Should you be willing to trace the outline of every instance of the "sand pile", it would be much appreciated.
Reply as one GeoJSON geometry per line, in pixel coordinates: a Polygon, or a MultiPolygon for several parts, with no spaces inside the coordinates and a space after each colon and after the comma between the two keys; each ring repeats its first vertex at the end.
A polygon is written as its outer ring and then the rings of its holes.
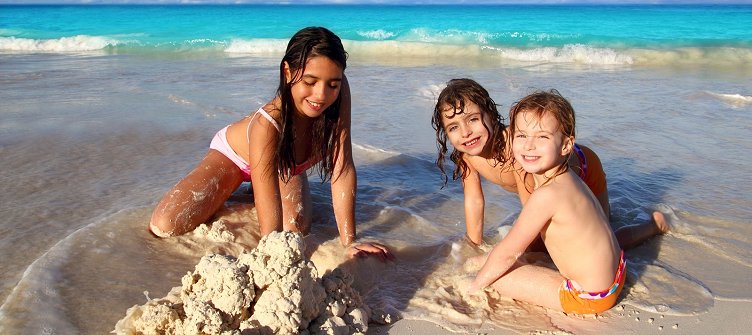
{"type": "Polygon", "coordinates": [[[196,266],[193,272],[188,272],[182,279],[182,286],[173,288],[165,298],[149,300],[146,304],[134,306],[127,310],[126,317],[116,324],[115,333],[120,334],[355,334],[367,332],[371,312],[357,291],[352,289],[353,277],[346,272],[336,269],[319,278],[314,264],[304,257],[304,243],[300,233],[280,232],[263,237],[256,248],[249,252],[244,252],[237,257],[215,254],[204,256],[196,266]]]}

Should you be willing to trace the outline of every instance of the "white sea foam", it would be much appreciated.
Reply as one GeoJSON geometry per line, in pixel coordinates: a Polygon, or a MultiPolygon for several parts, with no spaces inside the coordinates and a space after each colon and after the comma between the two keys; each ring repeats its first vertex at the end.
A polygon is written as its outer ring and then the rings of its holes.
{"type": "Polygon", "coordinates": [[[400,154],[400,153],[393,151],[391,151],[365,144],[359,144],[353,143],[353,149],[358,150],[364,151],[365,152],[375,154],[380,154],[384,156],[384,158],[391,157],[395,156],[400,154]]]}
{"type": "Polygon", "coordinates": [[[502,48],[488,47],[488,49],[496,51],[501,58],[515,61],[534,62],[569,63],[603,65],[625,65],[633,63],[633,59],[629,56],[607,48],[595,48],[590,46],[579,44],[572,44],[560,48],[550,47],[530,49],[502,48]]]}
{"type": "Polygon", "coordinates": [[[358,31],[357,34],[359,35],[363,37],[364,37],[377,40],[382,40],[390,38],[395,36],[395,33],[391,32],[381,29],[376,29],[378,30],[358,31]]]}
{"type": "MultiPolygon", "coordinates": [[[[740,48],[627,49],[601,48],[583,44],[570,44],[560,47],[545,47],[531,48],[499,46],[493,42],[500,34],[475,31],[449,30],[440,33],[418,28],[401,35],[382,29],[357,32],[361,36],[371,39],[366,41],[343,40],[343,44],[350,55],[362,60],[376,61],[407,62],[411,59],[423,60],[427,58],[439,61],[459,58],[466,62],[483,64],[496,59],[503,63],[516,62],[573,64],[604,65],[636,65],[659,66],[706,65],[731,68],[740,66],[748,68],[752,61],[752,49],[740,48]]],[[[15,37],[0,37],[0,52],[78,52],[102,50],[113,47],[127,47],[118,52],[140,49],[161,49],[162,44],[153,44],[141,40],[138,33],[113,37],[82,35],[70,36],[53,39],[34,39],[15,37]]],[[[203,51],[207,46],[223,48],[226,54],[278,55],[283,53],[288,43],[287,39],[235,39],[228,41],[203,38],[199,38],[166,44],[171,46],[180,45],[183,51],[203,51]]],[[[512,31],[505,39],[519,38],[544,40],[556,38],[542,34],[534,38],[512,31]]]]}
{"type": "Polygon", "coordinates": [[[706,93],[722,101],[732,107],[737,108],[743,107],[748,105],[752,105],[752,96],[747,96],[739,94],[731,94],[710,92],[706,92],[706,93]]]}
{"type": "Polygon", "coordinates": [[[358,156],[362,155],[370,161],[378,161],[397,157],[401,158],[397,161],[407,160],[411,160],[414,162],[428,163],[433,166],[433,161],[429,160],[409,154],[385,149],[366,144],[353,143],[352,146],[354,155],[358,156]]]}
{"type": "Polygon", "coordinates": [[[630,287],[623,302],[649,312],[672,315],[695,315],[709,310],[713,305],[713,294],[698,280],[671,268],[650,264],[644,264],[637,261],[628,260],[627,277],[630,287]],[[693,299],[686,299],[689,295],[693,299]]]}
{"type": "Polygon", "coordinates": [[[279,39],[252,39],[248,40],[236,39],[231,41],[229,46],[224,51],[227,53],[237,53],[260,54],[275,54],[284,53],[288,42],[287,40],[279,39]]]}
{"type": "MultiPolygon", "coordinates": [[[[362,59],[398,59],[405,57],[440,59],[443,58],[461,58],[469,60],[475,59],[479,60],[491,58],[506,60],[528,62],[576,63],[581,64],[610,65],[632,64],[634,60],[630,56],[611,49],[601,48],[595,48],[583,45],[569,45],[562,48],[541,48],[531,49],[501,48],[485,46],[485,37],[479,35],[473,37],[482,43],[467,44],[461,43],[468,39],[464,36],[457,36],[453,43],[446,43],[452,41],[452,37],[444,37],[439,41],[435,41],[429,36],[414,38],[419,41],[388,40],[370,41],[362,41],[344,40],[343,44],[350,55],[362,59]]],[[[267,54],[283,53],[286,47],[286,41],[275,39],[253,39],[251,40],[233,40],[224,52],[230,53],[267,54]]]]}
{"type": "Polygon", "coordinates": [[[47,40],[9,37],[0,37],[0,51],[15,51],[48,52],[75,52],[100,50],[110,46],[114,46],[118,44],[116,40],[105,37],[99,36],[76,35],[71,37],[64,37],[56,39],[45,39],[47,40]]]}
{"type": "Polygon", "coordinates": [[[416,28],[411,30],[403,36],[400,36],[400,40],[431,43],[442,44],[453,44],[466,45],[470,44],[487,45],[498,35],[482,31],[470,31],[455,29],[451,29],[440,31],[436,31],[423,28],[416,28]]]}
{"type": "Polygon", "coordinates": [[[438,84],[429,84],[425,86],[418,88],[418,92],[420,96],[432,102],[435,102],[442,90],[446,87],[446,83],[440,83],[438,84]]]}
{"type": "MultiPolygon", "coordinates": [[[[752,62],[752,49],[734,48],[711,48],[707,49],[693,48],[655,50],[602,48],[583,44],[570,44],[559,47],[547,47],[529,48],[498,46],[487,43],[492,36],[477,32],[438,37],[428,34],[422,35],[418,32],[413,32],[416,36],[401,36],[397,39],[373,41],[358,41],[346,40],[342,42],[350,55],[365,59],[379,58],[400,59],[407,57],[436,59],[459,58],[471,63],[475,61],[486,62],[490,59],[500,59],[503,63],[514,62],[603,65],[644,65],[648,66],[703,65],[726,67],[749,66],[752,62]]],[[[542,35],[542,39],[548,38],[542,35]]]]}

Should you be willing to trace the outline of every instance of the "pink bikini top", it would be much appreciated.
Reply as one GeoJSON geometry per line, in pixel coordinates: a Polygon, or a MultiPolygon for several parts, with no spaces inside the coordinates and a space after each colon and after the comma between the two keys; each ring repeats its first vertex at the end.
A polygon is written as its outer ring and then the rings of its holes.
{"type": "MultiPolygon", "coordinates": [[[[277,130],[277,131],[281,133],[280,125],[276,121],[273,117],[266,112],[263,108],[259,108],[256,112],[252,114],[252,120],[248,124],[246,133],[247,137],[247,143],[250,143],[250,127],[254,117],[257,115],[260,115],[267,119],[277,130]]],[[[307,160],[300,164],[295,164],[295,168],[293,172],[293,176],[298,175],[306,171],[320,161],[320,159],[312,159],[310,156],[307,160]]]]}

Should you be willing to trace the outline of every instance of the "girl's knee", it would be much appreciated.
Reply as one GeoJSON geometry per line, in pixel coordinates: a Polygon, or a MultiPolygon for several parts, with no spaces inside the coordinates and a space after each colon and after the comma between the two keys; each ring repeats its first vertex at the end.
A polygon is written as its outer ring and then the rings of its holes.
{"type": "Polygon", "coordinates": [[[186,214],[191,212],[190,209],[176,207],[173,203],[162,201],[155,208],[150,219],[149,228],[152,233],[157,236],[163,238],[179,235],[186,233],[190,225],[191,225],[186,214]]]}
{"type": "Polygon", "coordinates": [[[174,232],[176,227],[173,220],[163,215],[160,215],[156,209],[150,220],[149,229],[152,233],[158,237],[163,238],[169,237],[179,235],[174,232]]]}
{"type": "Polygon", "coordinates": [[[149,227],[150,231],[156,236],[161,238],[165,238],[173,236],[172,232],[165,231],[156,225],[152,223],[151,223],[149,227]]]}

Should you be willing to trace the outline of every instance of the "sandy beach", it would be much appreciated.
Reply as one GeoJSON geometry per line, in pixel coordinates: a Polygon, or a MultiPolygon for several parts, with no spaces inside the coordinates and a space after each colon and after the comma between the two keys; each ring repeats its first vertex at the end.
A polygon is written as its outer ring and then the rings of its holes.
{"type": "MultiPolygon", "coordinates": [[[[713,298],[707,310],[689,315],[678,315],[667,306],[665,312],[650,311],[643,307],[634,307],[635,286],[628,283],[617,304],[610,310],[597,315],[568,315],[518,302],[509,301],[496,308],[485,306],[476,306],[469,309],[448,306],[442,291],[453,289],[449,285],[428,293],[419,290],[416,294],[419,299],[412,298],[407,304],[427,308],[430,312],[416,313],[415,306],[409,306],[402,314],[403,318],[384,325],[371,322],[367,334],[415,334],[419,335],[456,334],[487,334],[491,335],[522,334],[720,334],[743,334],[752,324],[748,316],[752,305],[749,301],[735,301],[731,299],[713,298]],[[434,301],[436,305],[428,307],[425,301],[434,301]],[[478,316],[478,311],[487,317],[478,316]],[[466,314],[457,314],[458,310],[466,314]]],[[[356,275],[354,287],[361,287],[360,293],[373,303],[382,301],[378,291],[361,288],[382,281],[399,282],[400,275],[394,276],[393,271],[401,273],[399,263],[409,268],[414,256],[407,250],[397,250],[400,261],[384,264],[373,260],[349,261],[341,262],[341,257],[332,257],[339,249],[333,241],[320,240],[315,236],[307,242],[322,243],[311,257],[319,266],[320,275],[339,267],[356,275]]],[[[633,253],[644,256],[644,251],[660,245],[659,239],[670,239],[672,232],[665,236],[659,237],[633,249],[633,253]]],[[[701,276],[702,269],[690,268],[685,276],[701,276]]],[[[749,275],[744,271],[723,274],[732,277],[743,277],[749,275]]],[[[460,299],[448,301],[454,304],[461,303],[460,299]]],[[[441,283],[452,285],[452,279],[441,283]]],[[[241,241],[247,237],[240,236],[241,241]]]]}
{"type": "MultiPolygon", "coordinates": [[[[684,335],[727,334],[746,334],[752,326],[752,320],[748,317],[752,311],[752,305],[748,302],[740,302],[716,300],[714,306],[708,312],[694,316],[674,316],[634,310],[630,308],[621,309],[620,305],[615,306],[618,315],[602,318],[599,326],[588,329],[574,329],[564,326],[556,331],[548,331],[532,332],[538,334],[680,334],[684,335]]],[[[425,335],[453,335],[459,332],[450,331],[434,323],[414,320],[401,320],[392,325],[369,328],[368,334],[402,334],[425,335]]],[[[519,334],[515,331],[498,329],[475,331],[469,329],[458,333],[471,334],[483,334],[496,335],[519,334]]]]}
{"type": "MultiPolygon", "coordinates": [[[[452,292],[455,278],[460,278],[462,274],[446,274],[448,280],[437,280],[427,276],[429,290],[417,289],[413,298],[408,299],[404,310],[382,309],[384,300],[378,290],[363,288],[372,286],[381,287],[383,282],[402,284],[405,271],[420,262],[409,248],[395,250],[398,257],[397,262],[383,263],[373,260],[347,260],[336,255],[340,249],[335,242],[320,235],[306,237],[306,243],[314,243],[316,251],[310,256],[320,276],[337,268],[343,269],[355,276],[353,288],[357,288],[374,313],[386,311],[400,314],[404,318],[392,317],[392,323],[382,324],[371,322],[367,334],[500,334],[708,334],[743,334],[752,324],[748,317],[752,302],[711,297],[711,303],[704,302],[700,304],[707,310],[681,315],[671,308],[670,303],[655,306],[660,312],[645,306],[635,306],[640,289],[634,280],[629,280],[617,304],[610,310],[597,315],[569,315],[514,301],[496,302],[488,306],[469,303],[463,308],[457,307],[464,302],[460,296],[447,300],[446,292],[452,292]]],[[[216,242],[212,252],[238,254],[240,249],[231,250],[234,243],[221,242],[218,232],[225,231],[237,236],[234,241],[253,244],[258,232],[251,231],[251,235],[244,235],[232,221],[232,217],[248,219],[247,207],[235,208],[231,206],[222,216],[223,226],[203,228],[194,234],[189,245],[195,246],[204,235],[216,242]]],[[[647,255],[646,251],[658,249],[662,239],[677,238],[670,233],[649,241],[631,250],[630,258],[639,259],[647,255]]],[[[688,277],[702,277],[703,269],[689,267],[684,275],[688,277]]],[[[748,275],[743,269],[723,276],[742,278],[748,275]]],[[[670,300],[681,302],[679,297],[656,297],[653,302],[670,300]]],[[[438,268],[439,273],[447,273],[438,268]]]]}

